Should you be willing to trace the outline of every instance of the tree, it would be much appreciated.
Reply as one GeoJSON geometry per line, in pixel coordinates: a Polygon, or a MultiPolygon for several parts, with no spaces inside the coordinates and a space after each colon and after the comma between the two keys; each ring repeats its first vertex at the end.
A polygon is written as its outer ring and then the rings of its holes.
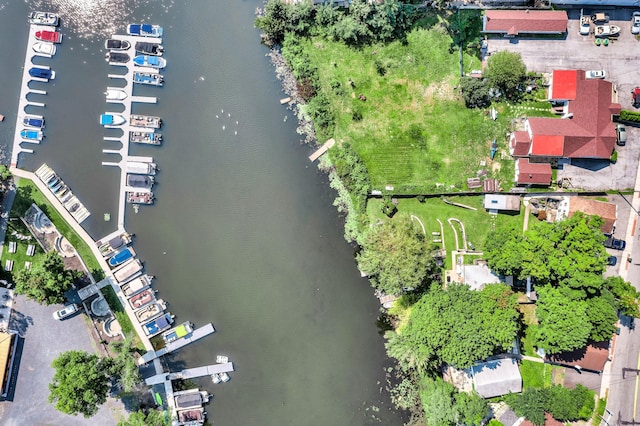
{"type": "Polygon", "coordinates": [[[524,417],[536,425],[541,426],[545,424],[545,409],[547,405],[547,394],[544,389],[530,388],[525,389],[521,394],[516,394],[510,393],[505,396],[505,400],[509,406],[513,409],[516,415],[524,417]]]}
{"type": "Polygon", "coordinates": [[[145,412],[140,410],[135,412],[131,413],[128,419],[118,422],[118,426],[168,426],[171,424],[164,414],[157,410],[151,409],[145,415],[145,412]]]}
{"type": "Polygon", "coordinates": [[[640,309],[638,301],[639,294],[629,282],[625,282],[620,276],[613,276],[611,277],[607,277],[604,282],[604,288],[613,295],[617,309],[624,315],[633,317],[640,318],[640,309]]]}
{"type": "Polygon", "coordinates": [[[291,8],[294,7],[280,0],[269,0],[265,8],[263,16],[256,18],[255,23],[256,27],[264,31],[267,37],[273,44],[280,45],[284,39],[286,33],[290,28],[290,21],[289,17],[291,8]]]}
{"type": "Polygon", "coordinates": [[[53,251],[45,254],[42,261],[34,263],[30,269],[23,269],[14,274],[14,279],[16,286],[15,290],[17,294],[25,294],[28,298],[47,305],[54,304],[63,303],[65,299],[64,294],[71,286],[74,279],[74,272],[66,270],[61,256],[57,252],[53,251]]]}
{"type": "Polygon", "coordinates": [[[526,68],[519,53],[505,51],[501,51],[491,55],[488,60],[486,76],[494,87],[508,97],[516,97],[518,93],[518,87],[522,82],[526,75],[526,68]]]}
{"type": "Polygon", "coordinates": [[[356,258],[360,269],[368,274],[373,286],[389,294],[400,294],[405,288],[417,288],[422,286],[429,270],[435,263],[430,253],[423,234],[415,228],[409,217],[405,216],[399,216],[395,219],[385,221],[370,228],[363,240],[362,250],[356,258]]]}
{"type": "Polygon", "coordinates": [[[618,319],[615,310],[615,303],[612,296],[607,297],[601,296],[587,299],[587,315],[591,324],[591,328],[590,339],[599,342],[609,340],[615,331],[615,325],[618,319]]]}
{"type": "Polygon", "coordinates": [[[54,403],[57,410],[73,415],[83,414],[86,419],[92,416],[97,412],[99,406],[105,402],[110,388],[109,372],[112,365],[112,360],[108,358],[101,358],[94,354],[90,354],[86,352],[73,350],[65,352],[53,361],[52,366],[56,371],[49,387],[50,393],[49,402],[54,403]]]}
{"type": "Polygon", "coordinates": [[[560,290],[548,285],[538,288],[539,297],[536,311],[536,315],[540,323],[538,329],[537,342],[549,355],[577,349],[584,347],[591,333],[592,327],[587,314],[588,302],[581,300],[576,301],[570,299],[560,290]]]}
{"type": "Polygon", "coordinates": [[[118,378],[118,382],[127,393],[135,389],[136,385],[142,381],[136,359],[133,355],[135,351],[131,346],[130,340],[126,340],[123,342],[114,343],[114,348],[117,353],[111,372],[113,376],[118,378]]]}
{"type": "Polygon", "coordinates": [[[456,403],[455,405],[459,413],[459,423],[468,426],[477,426],[481,425],[483,420],[487,415],[489,411],[489,407],[487,401],[482,397],[476,393],[459,392],[459,393],[455,395],[456,403]]]}
{"type": "Polygon", "coordinates": [[[516,300],[509,288],[501,284],[488,285],[482,292],[471,290],[466,285],[452,284],[445,290],[434,288],[424,295],[412,308],[407,324],[399,329],[397,338],[393,343],[394,351],[388,351],[391,356],[410,356],[410,362],[405,359],[404,363],[435,368],[445,364],[450,364],[460,368],[466,368],[479,360],[511,347],[518,330],[516,300]]]}
{"type": "Polygon", "coordinates": [[[445,382],[439,378],[435,380],[425,376],[420,383],[420,395],[425,416],[426,423],[430,425],[446,426],[458,424],[459,414],[455,406],[455,388],[450,384],[445,382]]]}
{"type": "Polygon", "coordinates": [[[483,79],[471,77],[463,77],[460,81],[459,85],[463,99],[467,108],[483,108],[489,106],[491,102],[490,99],[489,88],[483,79]]]}

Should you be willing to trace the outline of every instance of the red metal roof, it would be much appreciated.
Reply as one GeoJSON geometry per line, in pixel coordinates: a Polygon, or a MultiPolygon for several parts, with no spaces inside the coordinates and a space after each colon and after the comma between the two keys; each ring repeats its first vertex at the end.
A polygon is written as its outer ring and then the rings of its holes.
{"type": "Polygon", "coordinates": [[[576,99],[577,87],[577,70],[554,70],[552,76],[551,94],[550,98],[556,100],[572,100],[576,99]]]}
{"type": "Polygon", "coordinates": [[[566,32],[568,20],[566,11],[507,10],[506,10],[486,10],[484,20],[483,32],[502,33],[507,33],[511,35],[516,35],[520,33],[562,33],[566,32]]]}
{"type": "Polygon", "coordinates": [[[562,157],[564,149],[564,137],[561,135],[544,135],[542,134],[538,135],[534,134],[531,151],[531,155],[536,156],[543,156],[562,157]]]}
{"type": "Polygon", "coordinates": [[[551,183],[552,173],[550,164],[546,163],[530,163],[528,158],[520,158],[516,165],[518,173],[516,181],[520,184],[549,185],[551,183]]]}

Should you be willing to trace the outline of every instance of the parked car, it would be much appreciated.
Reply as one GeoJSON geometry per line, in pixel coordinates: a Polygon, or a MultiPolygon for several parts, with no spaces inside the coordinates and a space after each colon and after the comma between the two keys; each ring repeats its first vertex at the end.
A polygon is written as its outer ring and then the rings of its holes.
{"type": "Polygon", "coordinates": [[[580,22],[580,28],[579,33],[582,35],[589,35],[590,31],[590,18],[587,16],[581,15],[580,22]]]}
{"type": "Polygon", "coordinates": [[[617,263],[617,257],[615,256],[609,256],[607,259],[607,265],[611,266],[615,266],[617,263]]]}
{"type": "Polygon", "coordinates": [[[590,70],[586,71],[586,79],[604,79],[606,74],[604,70],[590,70]]]}
{"type": "Polygon", "coordinates": [[[631,33],[634,34],[640,34],[640,11],[635,11],[632,16],[631,23],[631,33]]]}
{"type": "Polygon", "coordinates": [[[55,312],[53,314],[54,319],[61,320],[62,320],[74,314],[79,311],[79,306],[76,304],[71,304],[66,306],[62,309],[55,312]]]}
{"type": "Polygon", "coordinates": [[[626,246],[626,241],[618,239],[615,238],[611,236],[607,236],[607,238],[604,243],[604,247],[617,250],[623,250],[626,246]]]}
{"type": "Polygon", "coordinates": [[[623,124],[619,124],[616,126],[617,140],[617,145],[621,146],[625,146],[626,145],[627,137],[626,128],[623,124]]]}

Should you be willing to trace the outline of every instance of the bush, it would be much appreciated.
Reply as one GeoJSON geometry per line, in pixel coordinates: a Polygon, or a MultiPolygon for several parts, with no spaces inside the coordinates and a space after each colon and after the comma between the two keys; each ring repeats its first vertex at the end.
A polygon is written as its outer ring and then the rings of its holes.
{"type": "Polygon", "coordinates": [[[610,159],[611,163],[616,163],[617,161],[618,156],[618,152],[615,150],[614,150],[611,155],[610,159]]]}
{"type": "Polygon", "coordinates": [[[633,111],[626,110],[622,110],[619,119],[622,121],[632,122],[636,123],[640,123],[640,113],[633,111]]]}

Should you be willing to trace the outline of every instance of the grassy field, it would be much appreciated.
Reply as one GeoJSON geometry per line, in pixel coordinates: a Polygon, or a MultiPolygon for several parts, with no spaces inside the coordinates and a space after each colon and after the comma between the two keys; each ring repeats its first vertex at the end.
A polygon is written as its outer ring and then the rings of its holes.
{"type": "MultiPolygon", "coordinates": [[[[361,156],[368,168],[375,189],[382,189],[387,185],[393,185],[395,193],[434,193],[437,187],[458,190],[463,189],[466,178],[475,177],[479,170],[486,169],[490,177],[498,177],[505,187],[510,187],[513,176],[513,161],[507,154],[507,136],[512,117],[522,115],[549,115],[549,104],[536,100],[540,94],[530,95],[531,100],[521,105],[495,104],[499,114],[495,122],[489,116],[489,110],[467,109],[456,87],[459,80],[459,58],[457,50],[450,54],[451,38],[437,19],[432,19],[430,29],[417,29],[409,34],[406,43],[396,42],[353,49],[337,42],[316,38],[305,41],[306,50],[319,73],[322,85],[336,116],[335,137],[337,141],[349,142],[361,156]],[[496,139],[506,161],[490,160],[490,145],[496,139]],[[354,120],[354,114],[363,118],[354,120]]],[[[479,58],[465,53],[463,63],[465,73],[482,68],[479,58]]]]}
{"type": "MultiPolygon", "coordinates": [[[[415,199],[399,199],[398,214],[404,214],[413,215],[419,219],[424,226],[428,238],[432,237],[432,232],[441,232],[438,219],[443,223],[444,241],[448,255],[444,266],[450,267],[450,252],[455,249],[455,242],[453,230],[446,220],[450,218],[456,218],[463,222],[467,236],[468,241],[472,242],[477,250],[482,251],[488,233],[497,227],[514,225],[521,229],[524,221],[524,209],[520,214],[511,216],[502,214],[495,216],[490,215],[483,209],[483,196],[473,196],[469,197],[448,197],[447,201],[463,204],[478,210],[471,210],[447,204],[441,198],[429,198],[422,203],[415,199]]],[[[371,199],[368,203],[368,213],[372,221],[389,219],[381,213],[382,199],[371,199]]],[[[458,230],[459,243],[462,249],[462,237],[458,230]]],[[[469,256],[469,261],[474,260],[469,256]]]]}
{"type": "Polygon", "coordinates": [[[520,370],[522,377],[524,389],[532,387],[537,388],[550,387],[552,384],[552,366],[548,364],[524,360],[522,360],[520,366],[520,370]]]}
{"type": "Polygon", "coordinates": [[[16,198],[11,212],[10,217],[18,217],[25,213],[19,210],[24,206],[27,206],[34,202],[38,205],[54,224],[59,232],[73,245],[85,264],[93,274],[96,271],[102,271],[90,248],[85,242],[73,229],[51,204],[32,181],[25,179],[20,179],[17,186],[20,190],[17,191],[16,198]],[[28,203],[21,199],[24,195],[27,199],[28,203]]]}
{"type": "Polygon", "coordinates": [[[33,237],[29,240],[19,240],[16,235],[11,235],[14,231],[18,234],[26,236],[31,236],[29,231],[22,221],[18,218],[13,218],[8,223],[7,231],[0,261],[1,270],[0,275],[3,279],[13,282],[13,273],[18,271],[24,269],[25,262],[37,263],[43,257],[44,253],[37,241],[33,237]],[[14,263],[13,272],[4,271],[4,265],[7,260],[12,260],[14,263]],[[35,246],[36,249],[33,257],[27,255],[27,248],[30,244],[35,246]],[[15,253],[9,253],[9,242],[17,242],[17,248],[15,253]]]}

